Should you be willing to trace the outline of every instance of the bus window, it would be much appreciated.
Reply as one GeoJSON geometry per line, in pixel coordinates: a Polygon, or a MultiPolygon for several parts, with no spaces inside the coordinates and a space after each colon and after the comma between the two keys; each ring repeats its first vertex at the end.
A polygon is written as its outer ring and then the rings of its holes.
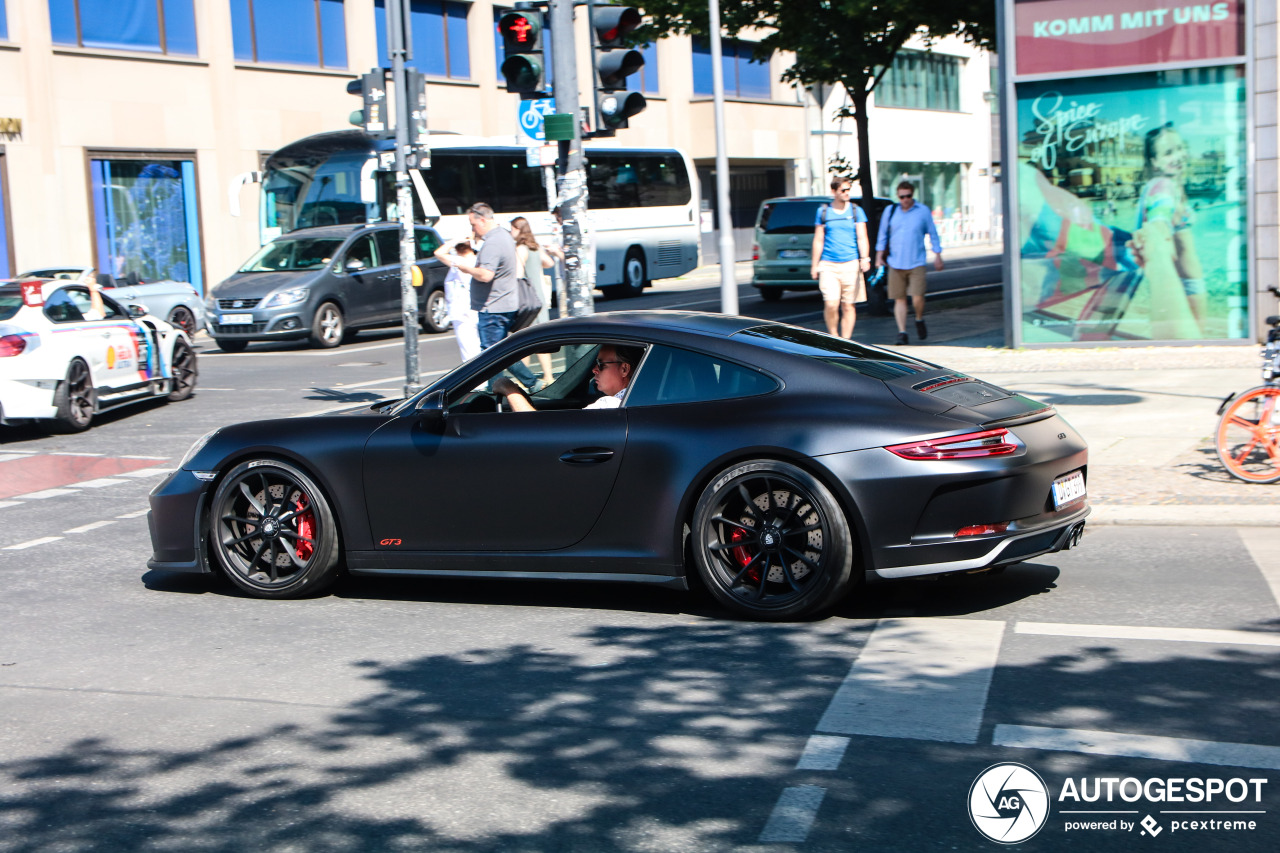
{"type": "Polygon", "coordinates": [[[594,209],[675,206],[687,204],[692,196],[687,171],[677,155],[594,151],[589,154],[588,176],[589,206],[594,209]]]}

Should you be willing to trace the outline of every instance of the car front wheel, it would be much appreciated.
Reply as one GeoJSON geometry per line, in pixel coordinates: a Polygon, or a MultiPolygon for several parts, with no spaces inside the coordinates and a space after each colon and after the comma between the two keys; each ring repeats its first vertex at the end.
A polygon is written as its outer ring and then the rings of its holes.
{"type": "Polygon", "coordinates": [[[336,523],[329,503],[309,476],[287,463],[273,459],[258,459],[238,464],[217,487],[208,521],[208,538],[218,562],[234,584],[251,595],[264,598],[290,598],[318,592],[332,584],[339,572],[339,553],[336,523]]]}
{"type": "Polygon", "coordinates": [[[167,396],[168,401],[176,402],[188,399],[194,392],[196,386],[198,374],[196,355],[190,344],[185,340],[180,339],[175,342],[171,358],[172,380],[172,389],[167,396]]]}
{"type": "Polygon", "coordinates": [[[804,617],[834,604],[850,587],[854,563],[851,532],[844,513],[829,490],[813,476],[795,466],[775,460],[758,460],[732,466],[714,478],[698,499],[693,520],[693,552],[699,576],[713,597],[730,610],[747,618],[776,621],[804,617]]]}
{"type": "Polygon", "coordinates": [[[78,358],[71,361],[66,378],[58,386],[54,396],[54,403],[56,408],[55,427],[60,432],[82,432],[90,427],[94,414],[94,391],[91,373],[86,363],[78,358]]]}
{"type": "Polygon", "coordinates": [[[321,348],[331,348],[339,346],[343,341],[345,333],[345,326],[342,312],[335,303],[327,302],[320,306],[314,317],[312,327],[311,340],[314,345],[321,348]]]}
{"type": "Polygon", "coordinates": [[[431,291],[426,298],[422,314],[422,328],[425,333],[438,334],[448,331],[451,325],[448,315],[449,311],[443,288],[438,288],[431,291]]]}

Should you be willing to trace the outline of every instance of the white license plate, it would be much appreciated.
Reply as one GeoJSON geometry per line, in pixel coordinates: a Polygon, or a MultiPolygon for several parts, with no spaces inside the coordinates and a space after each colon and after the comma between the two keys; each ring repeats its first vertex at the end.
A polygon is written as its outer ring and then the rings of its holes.
{"type": "Polygon", "coordinates": [[[1064,506],[1074,502],[1085,496],[1086,492],[1085,481],[1082,472],[1077,471],[1059,478],[1052,483],[1052,492],[1055,509],[1059,509],[1064,506]]]}
{"type": "Polygon", "coordinates": [[[804,258],[809,256],[809,251],[804,249],[783,249],[778,252],[779,258],[787,259],[804,258]]]}
{"type": "Polygon", "coordinates": [[[220,325],[248,325],[253,323],[253,315],[250,313],[243,313],[241,314],[221,314],[220,325]]]}

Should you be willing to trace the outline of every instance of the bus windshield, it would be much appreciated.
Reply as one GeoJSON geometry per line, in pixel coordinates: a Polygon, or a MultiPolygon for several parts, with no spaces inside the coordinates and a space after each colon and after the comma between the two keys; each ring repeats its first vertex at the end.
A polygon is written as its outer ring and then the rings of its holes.
{"type": "Polygon", "coordinates": [[[300,270],[320,268],[332,260],[342,243],[342,239],[306,238],[279,239],[264,246],[238,270],[243,273],[300,270]]]}
{"type": "Polygon", "coordinates": [[[269,165],[263,186],[264,209],[264,225],[268,228],[278,228],[280,233],[316,226],[365,223],[370,213],[361,197],[361,171],[370,157],[367,151],[336,153],[322,159],[313,157],[275,158],[269,165]]]}

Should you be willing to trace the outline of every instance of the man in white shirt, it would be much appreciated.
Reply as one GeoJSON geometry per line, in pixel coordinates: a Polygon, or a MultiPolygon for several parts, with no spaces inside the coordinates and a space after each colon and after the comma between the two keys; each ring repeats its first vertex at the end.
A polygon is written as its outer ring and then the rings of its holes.
{"type": "MultiPolygon", "coordinates": [[[[643,352],[639,347],[616,347],[607,344],[600,347],[593,369],[597,388],[604,395],[588,405],[584,409],[620,407],[643,352]]],[[[526,412],[536,410],[528,398],[511,379],[503,377],[494,382],[493,387],[495,392],[506,397],[512,410],[526,412]]]]}

